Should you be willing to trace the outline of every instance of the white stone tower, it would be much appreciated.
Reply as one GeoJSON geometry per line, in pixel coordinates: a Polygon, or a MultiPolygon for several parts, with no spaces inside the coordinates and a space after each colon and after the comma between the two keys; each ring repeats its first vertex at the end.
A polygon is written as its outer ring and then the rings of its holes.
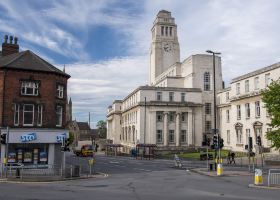
{"type": "Polygon", "coordinates": [[[170,14],[172,13],[164,10],[160,10],[154,22],[151,30],[152,34],[152,42],[150,50],[150,75],[149,84],[154,86],[156,77],[158,76],[176,62],[180,62],[180,49],[178,41],[177,32],[177,26],[174,19],[170,14]]]}

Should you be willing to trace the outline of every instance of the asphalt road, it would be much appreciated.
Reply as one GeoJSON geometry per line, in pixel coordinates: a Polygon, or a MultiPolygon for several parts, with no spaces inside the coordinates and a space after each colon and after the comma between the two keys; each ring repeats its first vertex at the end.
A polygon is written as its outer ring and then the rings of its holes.
{"type": "MultiPolygon", "coordinates": [[[[256,200],[267,199],[279,199],[280,190],[269,190],[248,188],[248,184],[253,182],[253,176],[225,177],[210,177],[197,174],[189,171],[176,169],[172,168],[174,161],[156,160],[149,161],[145,160],[135,160],[131,158],[117,157],[119,158],[99,156],[97,158],[96,170],[108,173],[109,176],[105,178],[96,178],[80,180],[58,182],[46,183],[0,183],[0,200],[60,200],[64,199],[71,200],[79,200],[94,199],[111,200],[126,199],[149,200],[164,199],[168,200],[179,199],[194,199],[196,200],[205,199],[209,200],[214,199],[252,199],[256,200]]],[[[86,157],[79,160],[73,158],[71,162],[78,162],[84,164],[88,163],[86,157]]]]}

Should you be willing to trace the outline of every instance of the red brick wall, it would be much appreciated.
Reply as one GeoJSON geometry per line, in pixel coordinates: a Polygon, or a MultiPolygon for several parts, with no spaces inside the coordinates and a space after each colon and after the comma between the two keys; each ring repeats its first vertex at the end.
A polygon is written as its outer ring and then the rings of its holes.
{"type": "Polygon", "coordinates": [[[3,72],[0,70],[0,125],[4,127],[7,126],[14,127],[14,103],[20,104],[19,126],[15,126],[20,128],[23,127],[23,103],[31,104],[35,105],[34,123],[34,127],[37,127],[36,123],[37,121],[37,104],[43,105],[43,122],[41,128],[59,128],[56,125],[56,105],[60,104],[63,108],[62,127],[60,128],[65,128],[66,122],[66,114],[67,92],[67,78],[63,76],[50,73],[37,72],[14,70],[8,70],[6,76],[5,80],[5,84],[4,110],[2,111],[1,101],[3,101],[1,97],[3,89],[1,82],[3,72]],[[36,81],[40,81],[39,90],[39,96],[25,96],[21,95],[21,79],[32,79],[36,81]],[[56,93],[56,87],[58,83],[64,85],[64,98],[62,99],[57,98],[56,93]],[[4,120],[1,120],[2,116],[4,120]]]}

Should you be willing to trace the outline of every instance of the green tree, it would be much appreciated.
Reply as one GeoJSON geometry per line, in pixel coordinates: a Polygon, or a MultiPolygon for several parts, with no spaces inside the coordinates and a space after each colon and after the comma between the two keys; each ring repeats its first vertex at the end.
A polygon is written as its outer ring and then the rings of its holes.
{"type": "Polygon", "coordinates": [[[270,114],[271,118],[271,122],[269,125],[272,129],[272,131],[267,132],[267,136],[266,134],[267,139],[271,141],[272,143],[272,147],[274,147],[279,150],[280,148],[280,79],[276,80],[278,81],[273,81],[268,87],[268,88],[262,91],[262,99],[265,104],[268,113],[270,114]]]}
{"type": "Polygon", "coordinates": [[[73,132],[69,132],[69,143],[72,144],[74,140],[74,133],[73,132]]]}
{"type": "Polygon", "coordinates": [[[102,138],[106,138],[107,134],[106,122],[102,120],[100,120],[99,122],[98,120],[96,127],[98,128],[99,132],[99,137],[102,138]]]}

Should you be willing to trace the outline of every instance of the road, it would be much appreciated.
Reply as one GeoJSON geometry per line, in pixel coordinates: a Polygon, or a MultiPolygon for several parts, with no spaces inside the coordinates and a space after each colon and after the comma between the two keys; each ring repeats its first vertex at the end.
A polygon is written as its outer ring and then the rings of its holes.
{"type": "MultiPolygon", "coordinates": [[[[96,178],[80,180],[67,181],[47,183],[0,183],[0,199],[11,200],[60,200],[64,199],[71,200],[82,200],[91,199],[114,200],[123,199],[150,200],[161,199],[165,200],[182,199],[194,199],[196,200],[205,199],[209,200],[214,199],[252,199],[256,200],[267,199],[279,199],[280,190],[269,190],[248,188],[248,184],[253,182],[253,176],[223,177],[210,177],[197,174],[190,171],[173,169],[173,161],[159,160],[154,160],[150,161],[144,160],[135,160],[131,158],[119,157],[113,157],[97,156],[97,163],[95,167],[96,170],[108,173],[109,176],[105,178],[96,178]]],[[[87,163],[87,158],[82,158],[79,163],[87,163]]]]}

